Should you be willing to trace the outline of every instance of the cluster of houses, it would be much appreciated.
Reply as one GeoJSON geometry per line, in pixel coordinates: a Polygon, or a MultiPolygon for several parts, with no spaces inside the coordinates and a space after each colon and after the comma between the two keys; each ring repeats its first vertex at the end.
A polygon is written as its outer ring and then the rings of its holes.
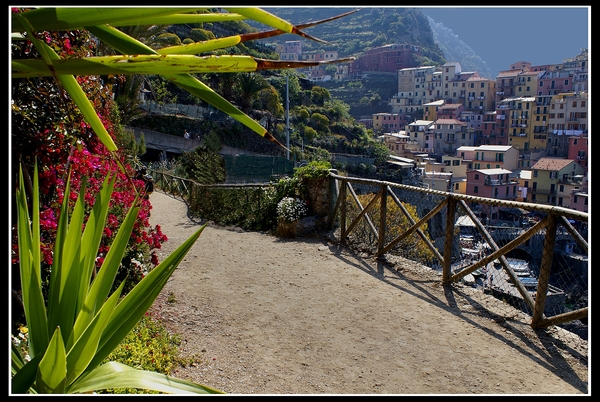
{"type": "MultiPolygon", "coordinates": [[[[409,45],[387,45],[369,51],[355,62],[339,66],[333,79],[342,80],[366,73],[372,68],[394,70],[398,75],[398,91],[388,102],[391,112],[373,114],[371,121],[360,120],[374,131],[394,154],[389,163],[401,169],[416,171],[422,178],[423,184],[439,190],[477,196],[558,206],[588,212],[588,50],[583,48],[578,56],[556,64],[533,66],[530,62],[520,61],[499,73],[495,80],[482,77],[476,72],[463,72],[458,62],[449,62],[441,66],[402,67],[411,61],[410,55],[420,50],[409,45]]],[[[301,42],[293,41],[279,49],[281,57],[294,57],[299,60],[328,60],[337,58],[336,51],[307,55],[301,53],[301,42]]],[[[323,80],[323,71],[318,72],[318,67],[306,72],[309,78],[323,80]]]]}

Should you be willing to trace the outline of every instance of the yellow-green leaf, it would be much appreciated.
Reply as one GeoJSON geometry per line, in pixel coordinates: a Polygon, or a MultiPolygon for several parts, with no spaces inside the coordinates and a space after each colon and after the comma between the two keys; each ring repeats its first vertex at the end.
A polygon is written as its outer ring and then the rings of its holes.
{"type": "MultiPolygon", "coordinates": [[[[140,20],[144,21],[156,17],[195,11],[204,10],[203,8],[183,8],[179,7],[171,8],[167,7],[163,8],[157,8],[141,7],[137,8],[125,7],[120,8],[110,7],[59,7],[55,8],[39,8],[21,13],[19,15],[26,19],[32,27],[34,31],[56,31],[80,29],[86,26],[91,26],[105,24],[138,25],[140,20]]],[[[12,32],[21,32],[28,29],[22,24],[22,20],[16,18],[17,13],[11,13],[12,17],[12,32]]]]}
{"type": "Polygon", "coordinates": [[[60,327],[57,327],[53,335],[46,351],[38,367],[36,382],[37,389],[39,393],[56,394],[63,394],[65,390],[67,369],[66,358],[66,354],[62,337],[60,327]]]}
{"type": "Polygon", "coordinates": [[[117,362],[109,362],[98,367],[93,371],[84,375],[71,385],[68,391],[71,393],[88,393],[96,390],[100,390],[110,388],[136,388],[175,394],[224,394],[224,392],[183,379],[172,377],[166,375],[148,371],[138,370],[117,362]]]}

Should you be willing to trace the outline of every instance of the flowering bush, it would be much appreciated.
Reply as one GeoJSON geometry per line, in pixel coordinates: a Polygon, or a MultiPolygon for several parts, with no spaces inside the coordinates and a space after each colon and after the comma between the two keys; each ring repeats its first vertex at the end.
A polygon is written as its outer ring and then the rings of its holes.
{"type": "Polygon", "coordinates": [[[298,220],[306,215],[308,211],[308,207],[304,201],[298,198],[284,197],[278,202],[277,207],[277,214],[278,220],[282,220],[288,222],[292,222],[298,220]]]}
{"type": "MultiPolygon", "coordinates": [[[[134,201],[136,192],[133,186],[143,190],[144,183],[134,178],[134,170],[127,161],[128,150],[123,146],[113,155],[95,134],[73,103],[64,101],[62,93],[52,78],[13,79],[11,108],[12,128],[13,184],[18,182],[16,173],[19,165],[25,167],[30,175],[36,162],[40,169],[40,215],[42,271],[43,281],[48,278],[53,261],[53,250],[62,201],[66,197],[74,204],[82,184],[82,178],[86,178],[86,208],[88,212],[105,177],[110,173],[117,173],[117,180],[110,205],[108,218],[95,266],[100,269],[122,219],[134,201]],[[69,171],[71,184],[70,194],[65,194],[69,171]],[[122,162],[124,171],[117,165],[116,157],[122,162]]],[[[151,206],[149,199],[142,199],[140,212],[130,238],[130,242],[115,283],[115,289],[122,281],[126,281],[124,293],[128,292],[145,274],[159,263],[156,252],[167,239],[159,226],[151,227],[149,221],[151,206]]],[[[98,76],[77,76],[78,83],[90,97],[102,123],[117,142],[123,129],[120,125],[110,86],[98,76]]],[[[89,33],[82,31],[43,32],[44,42],[67,58],[87,55],[94,52],[96,45],[89,33]]],[[[15,59],[29,59],[37,53],[31,41],[12,41],[11,56],[15,59]]],[[[19,263],[16,228],[13,224],[12,263],[17,268],[19,263]]]]}

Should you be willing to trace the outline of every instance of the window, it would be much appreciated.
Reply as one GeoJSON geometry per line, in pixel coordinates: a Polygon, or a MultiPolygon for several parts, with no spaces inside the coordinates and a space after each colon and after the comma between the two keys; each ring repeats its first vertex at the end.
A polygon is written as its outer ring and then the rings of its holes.
{"type": "Polygon", "coordinates": [[[474,186],[473,191],[476,195],[478,192],[478,186],[474,186]]]}
{"type": "Polygon", "coordinates": [[[479,174],[475,174],[474,176],[475,180],[479,180],[479,174]]]}

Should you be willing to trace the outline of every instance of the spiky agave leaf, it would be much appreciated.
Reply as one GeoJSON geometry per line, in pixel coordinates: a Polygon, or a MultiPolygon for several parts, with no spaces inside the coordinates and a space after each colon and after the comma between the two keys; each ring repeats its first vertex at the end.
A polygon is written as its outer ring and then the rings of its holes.
{"type": "Polygon", "coordinates": [[[139,210],[136,198],[119,229],[99,272],[90,285],[90,264],[98,253],[99,243],[97,239],[103,231],[115,177],[107,177],[94,204],[85,228],[82,230],[84,189],[80,191],[73,212],[68,211],[69,196],[64,198],[60,220],[49,287],[51,295],[48,300],[47,313],[44,305],[40,277],[41,261],[38,255],[40,247],[37,168],[36,164],[34,182],[33,217],[30,221],[22,171],[20,171],[20,186],[17,194],[19,253],[24,304],[30,342],[30,361],[24,360],[17,348],[12,348],[11,388],[14,393],[73,393],[108,388],[142,388],[166,392],[221,393],[208,387],[156,373],[127,369],[127,376],[123,376],[124,367],[119,364],[100,365],[121,342],[153,303],[169,278],[199,237],[206,225],[200,228],[160,264],[141,280],[124,298],[119,299],[125,282],[109,297],[108,293],[114,282],[117,269],[123,256],[139,210]]]}

